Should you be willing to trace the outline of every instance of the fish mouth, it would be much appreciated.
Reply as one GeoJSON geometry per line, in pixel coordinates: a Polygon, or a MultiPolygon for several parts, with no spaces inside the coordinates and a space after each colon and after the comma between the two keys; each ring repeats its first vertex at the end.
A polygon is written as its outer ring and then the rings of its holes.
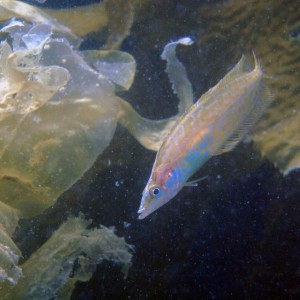
{"type": "Polygon", "coordinates": [[[138,210],[138,215],[139,213],[138,219],[141,220],[148,216],[151,212],[147,211],[146,208],[142,208],[138,210]]]}
{"type": "Polygon", "coordinates": [[[146,201],[142,203],[139,208],[138,213],[139,214],[138,219],[140,220],[145,218],[157,210],[161,205],[158,206],[154,204],[156,203],[146,201]]]}
{"type": "Polygon", "coordinates": [[[144,214],[143,213],[144,209],[140,210],[138,212],[139,215],[138,218],[140,220],[145,218],[144,214]]]}
{"type": "Polygon", "coordinates": [[[143,192],[143,194],[141,202],[138,210],[138,215],[139,213],[138,219],[144,219],[149,213],[148,214],[148,210],[147,208],[149,207],[150,203],[148,199],[148,195],[149,196],[147,193],[143,192]]]}
{"type": "Polygon", "coordinates": [[[168,202],[168,198],[162,197],[158,199],[153,199],[148,193],[143,195],[142,200],[140,206],[138,210],[138,215],[139,213],[138,219],[143,219],[151,214],[166,203],[168,202]]]}
{"type": "Polygon", "coordinates": [[[138,214],[139,214],[138,219],[144,219],[148,214],[146,211],[146,206],[142,204],[141,203],[140,209],[139,207],[138,214]]]}

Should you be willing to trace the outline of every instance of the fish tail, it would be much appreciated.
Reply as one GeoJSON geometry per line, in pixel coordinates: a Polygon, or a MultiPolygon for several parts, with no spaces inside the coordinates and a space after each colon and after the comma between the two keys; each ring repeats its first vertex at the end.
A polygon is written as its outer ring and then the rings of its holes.
{"type": "Polygon", "coordinates": [[[254,50],[252,50],[254,61],[255,65],[254,70],[257,70],[262,76],[262,85],[260,93],[261,93],[260,98],[261,96],[261,109],[263,110],[273,101],[274,97],[274,96],[270,90],[269,85],[270,81],[268,80],[274,80],[274,77],[266,74],[260,62],[260,61],[255,54],[254,50]]]}
{"type": "Polygon", "coordinates": [[[252,50],[252,52],[254,60],[254,70],[256,70],[261,73],[264,79],[269,79],[274,80],[274,77],[266,74],[267,73],[265,73],[260,61],[257,57],[254,50],[252,50]]]}
{"type": "Polygon", "coordinates": [[[274,80],[274,77],[266,74],[264,71],[262,66],[261,65],[260,61],[255,54],[254,50],[252,50],[254,61],[255,66],[254,69],[262,75],[262,87],[260,92],[261,94],[261,101],[262,99],[261,109],[263,110],[268,106],[269,106],[272,101],[273,101],[274,97],[273,93],[270,90],[269,85],[270,81],[268,80],[274,80]]]}
{"type": "Polygon", "coordinates": [[[265,77],[265,74],[261,65],[260,61],[257,57],[253,49],[252,52],[254,60],[254,70],[256,70],[263,74],[265,77]]]}

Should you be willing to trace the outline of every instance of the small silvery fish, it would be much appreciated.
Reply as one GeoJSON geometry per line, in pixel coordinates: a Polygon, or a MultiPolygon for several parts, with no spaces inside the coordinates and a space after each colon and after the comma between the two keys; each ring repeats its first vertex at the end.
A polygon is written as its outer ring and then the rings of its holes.
{"type": "Polygon", "coordinates": [[[143,219],[173,198],[185,185],[191,185],[186,181],[211,157],[228,151],[234,148],[245,136],[262,115],[271,100],[270,95],[264,83],[265,76],[253,52],[255,65],[254,69],[248,66],[243,55],[236,66],[215,86],[207,92],[179,119],[158,151],[151,175],[143,193],[139,211],[139,219],[143,219]]]}

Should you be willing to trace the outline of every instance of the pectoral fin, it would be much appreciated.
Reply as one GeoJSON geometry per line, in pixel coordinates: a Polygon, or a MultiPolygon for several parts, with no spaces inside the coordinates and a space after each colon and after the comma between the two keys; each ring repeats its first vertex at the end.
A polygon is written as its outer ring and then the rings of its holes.
{"type": "Polygon", "coordinates": [[[187,182],[183,185],[186,187],[196,187],[198,186],[198,182],[205,180],[207,177],[208,179],[208,175],[207,175],[205,176],[204,176],[200,178],[187,182]]]}

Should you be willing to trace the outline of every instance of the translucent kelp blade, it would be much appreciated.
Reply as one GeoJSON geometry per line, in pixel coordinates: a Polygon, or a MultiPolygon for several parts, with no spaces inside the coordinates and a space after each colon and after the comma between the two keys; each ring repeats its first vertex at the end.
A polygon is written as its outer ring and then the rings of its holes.
{"type": "Polygon", "coordinates": [[[181,62],[177,59],[176,54],[176,48],[178,44],[185,45],[190,45],[194,42],[188,37],[185,37],[173,42],[168,43],[165,47],[161,57],[168,62],[167,63],[166,71],[168,74],[174,92],[178,97],[180,101],[178,107],[179,113],[180,115],[189,109],[194,103],[194,99],[192,87],[187,75],[185,68],[181,62]]]}
{"type": "Polygon", "coordinates": [[[105,260],[121,264],[125,276],[131,265],[132,253],[133,247],[127,244],[124,239],[115,235],[113,230],[105,227],[98,229],[86,229],[90,222],[83,220],[81,217],[69,219],[64,223],[60,227],[44,245],[34,253],[31,256],[21,267],[23,271],[23,275],[16,286],[12,290],[7,286],[2,286],[0,293],[1,299],[69,299],[77,281],[85,282],[90,279],[98,264],[105,260]]]}
{"type": "Polygon", "coordinates": [[[32,48],[36,48],[45,43],[50,37],[52,32],[51,33],[51,28],[49,25],[45,24],[39,24],[39,25],[32,27],[28,32],[28,33],[22,36],[22,40],[26,45],[28,49],[32,48]]]}
{"type": "Polygon", "coordinates": [[[136,64],[134,58],[129,54],[124,52],[118,51],[98,51],[81,51],[87,63],[89,64],[105,77],[113,82],[119,89],[124,90],[128,90],[131,86],[133,82],[136,68],[136,64]]]}

